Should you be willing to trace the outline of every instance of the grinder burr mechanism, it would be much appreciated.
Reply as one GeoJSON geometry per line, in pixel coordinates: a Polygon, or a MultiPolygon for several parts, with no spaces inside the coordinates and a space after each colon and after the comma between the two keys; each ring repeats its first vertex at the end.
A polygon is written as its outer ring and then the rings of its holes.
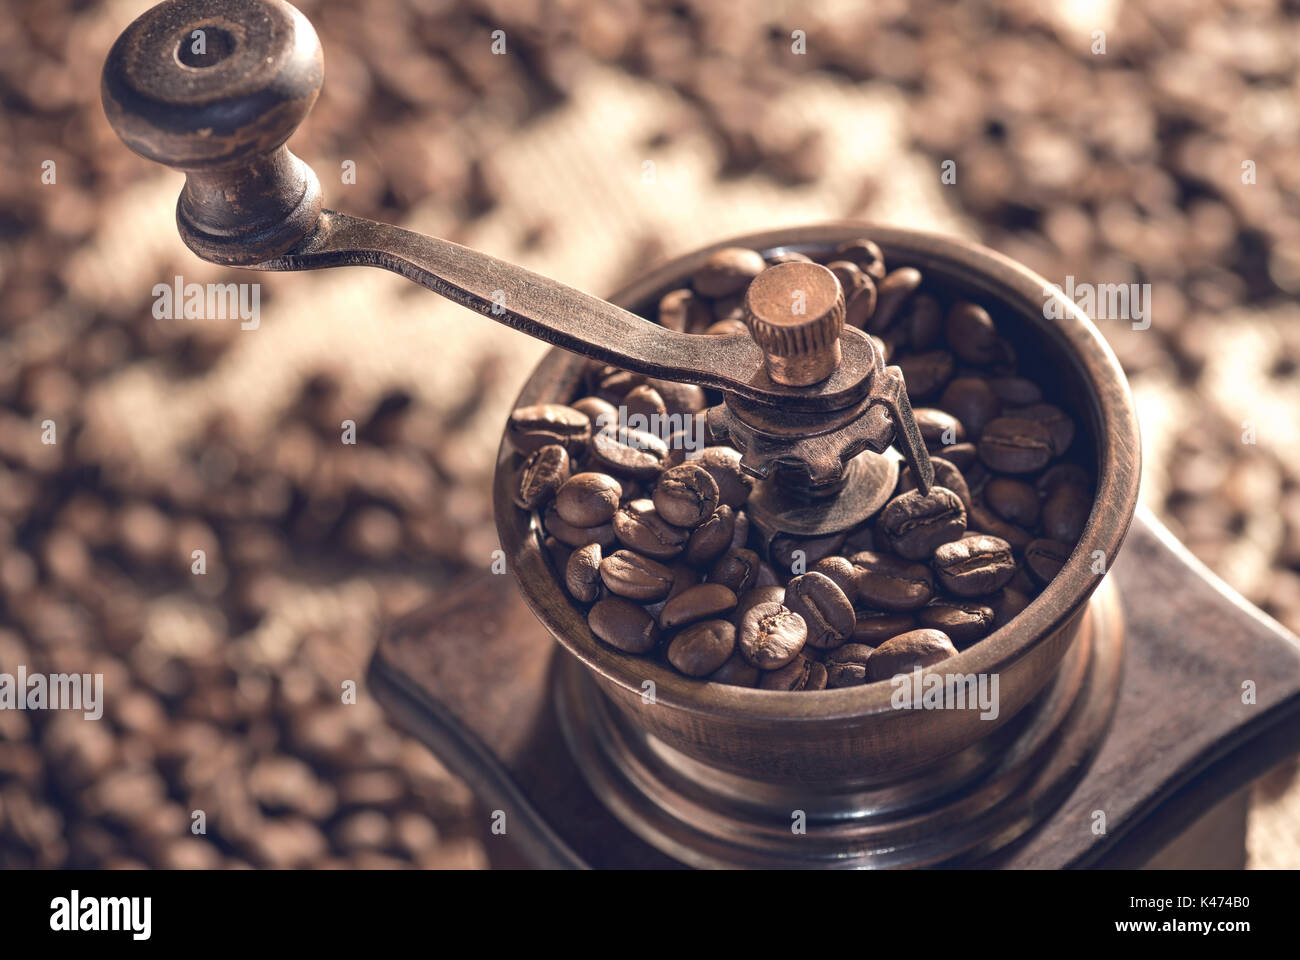
{"type": "Polygon", "coordinates": [[[768,540],[780,533],[810,537],[849,529],[876,512],[894,489],[898,462],[878,455],[896,443],[926,493],[934,476],[897,367],[886,367],[879,342],[844,323],[844,293],[832,272],[814,263],[782,263],[765,270],[750,292],[745,313],[753,335],[704,336],[670,331],[605,301],[460,245],[324,208],[319,179],[285,144],[309,112],[323,83],[322,51],[315,30],[302,14],[283,0],[169,0],[141,15],[114,43],[103,70],[103,105],[116,132],[133,151],[187,174],[175,215],[183,241],[204,260],[256,270],[295,271],[342,266],[375,266],[395,272],[453,301],[532,336],[597,361],[645,375],[719,390],[725,399],[706,416],[711,439],[737,447],[745,470],[760,480],[750,514],[768,540]]]}

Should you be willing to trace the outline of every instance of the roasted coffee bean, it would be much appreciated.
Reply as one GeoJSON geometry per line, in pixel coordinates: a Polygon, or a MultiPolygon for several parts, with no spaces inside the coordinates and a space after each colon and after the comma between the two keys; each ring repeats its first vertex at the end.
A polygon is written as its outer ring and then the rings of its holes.
{"type": "Polygon", "coordinates": [[[878,245],[872,241],[865,239],[857,239],[842,243],[835,248],[836,257],[852,262],[876,281],[882,280],[886,274],[884,257],[878,245]]]}
{"type": "Polygon", "coordinates": [[[574,548],[581,547],[591,543],[597,543],[606,549],[611,547],[616,543],[614,527],[610,524],[604,524],[591,527],[578,527],[568,523],[555,512],[553,502],[543,514],[543,525],[546,531],[562,543],[574,548]]]}
{"type": "Polygon", "coordinates": [[[916,617],[909,613],[871,612],[857,613],[854,630],[851,638],[853,643],[870,646],[876,646],[897,635],[915,629],[917,625],[916,617]]]}
{"type": "Polygon", "coordinates": [[[738,646],[748,662],[762,670],[776,670],[791,662],[804,647],[807,637],[807,628],[803,619],[783,605],[775,603],[763,603],[750,608],[742,619],[737,636],[738,646]]]}
{"type": "Polygon", "coordinates": [[[1042,496],[1049,497],[1060,484],[1069,484],[1086,489],[1090,487],[1090,479],[1084,469],[1077,464],[1071,463],[1061,463],[1052,466],[1043,472],[1034,485],[1042,496]]]}
{"type": "Polygon", "coordinates": [[[862,282],[847,301],[845,320],[846,325],[861,329],[869,322],[875,311],[878,301],[878,293],[874,280],[866,274],[859,274],[862,282]]]}
{"type": "Polygon", "coordinates": [[[979,366],[994,364],[1001,356],[1000,340],[995,325],[987,312],[982,307],[966,301],[959,301],[950,309],[946,319],[946,334],[949,347],[963,362],[979,366]]]}
{"type": "Polygon", "coordinates": [[[956,654],[956,649],[947,635],[939,630],[922,628],[899,635],[876,647],[866,664],[868,679],[874,681],[889,680],[899,674],[908,674],[918,667],[923,668],[937,664],[956,654]]]}
{"type": "Polygon", "coordinates": [[[656,477],[666,464],[668,452],[666,443],[662,439],[647,432],[628,429],[607,429],[593,434],[590,443],[590,465],[617,476],[644,479],[656,477]]]}
{"type": "Polygon", "coordinates": [[[673,525],[686,528],[694,528],[712,516],[719,503],[719,487],[707,469],[694,461],[689,461],[667,470],[660,476],[654,492],[653,502],[661,517],[673,525]]]}
{"type": "Polygon", "coordinates": [[[1052,440],[1047,426],[1037,421],[1014,417],[999,417],[988,423],[980,437],[977,448],[980,459],[991,469],[1005,473],[1021,474],[1034,472],[1046,466],[1054,455],[1052,440]]]}
{"type": "Polygon", "coordinates": [[[760,558],[752,551],[741,548],[731,548],[711,568],[707,576],[707,582],[721,584],[730,588],[739,598],[756,586],[759,573],[760,558]]]}
{"type": "Polygon", "coordinates": [[[929,452],[942,454],[946,447],[963,442],[965,438],[965,428],[958,419],[945,411],[934,408],[917,408],[913,411],[918,428],[929,452]]]}
{"type": "Polygon", "coordinates": [[[588,613],[588,624],[593,633],[602,641],[626,653],[643,654],[650,652],[656,646],[658,639],[658,630],[653,617],[640,606],[628,600],[615,596],[597,601],[588,613]]]}
{"type": "Polygon", "coordinates": [[[962,649],[987,635],[994,628],[995,612],[992,606],[972,601],[933,601],[917,613],[917,618],[922,627],[943,631],[958,648],[962,649]]]}
{"type": "Polygon", "coordinates": [[[934,486],[926,496],[915,490],[901,494],[888,502],[881,512],[880,527],[895,552],[909,560],[926,560],[939,545],[960,538],[966,530],[966,513],[964,505],[956,493],[942,486],[934,486]]]}
{"type": "Polygon", "coordinates": [[[673,637],[667,648],[666,656],[670,663],[683,674],[694,677],[701,677],[716,672],[728,661],[736,647],[736,627],[724,619],[708,619],[687,627],[673,637]]]}
{"type": "Polygon", "coordinates": [[[846,556],[851,556],[855,553],[865,551],[873,551],[875,547],[874,521],[869,520],[857,528],[849,532],[841,549],[841,553],[846,556]]]}
{"type": "Polygon", "coordinates": [[[672,563],[669,567],[673,574],[673,584],[666,599],[670,601],[692,587],[699,585],[702,581],[703,573],[687,563],[679,561],[672,563]]]}
{"type": "Polygon", "coordinates": [[[723,665],[707,677],[707,681],[742,687],[756,687],[762,674],[758,669],[747,662],[741,653],[737,648],[723,665]]]}
{"type": "Polygon", "coordinates": [[[719,489],[719,502],[736,509],[743,505],[748,498],[753,486],[753,481],[740,467],[741,455],[731,447],[706,447],[690,461],[701,465],[711,474],[719,489]]]}
{"type": "Polygon", "coordinates": [[[1003,627],[1027,607],[1030,601],[1030,596],[1011,586],[1004,588],[989,599],[989,603],[995,613],[995,626],[999,628],[1003,627]]]}
{"type": "Polygon", "coordinates": [[[703,331],[704,335],[715,336],[735,336],[748,334],[748,327],[742,319],[737,317],[724,319],[714,323],[703,331]]]}
{"type": "Polygon", "coordinates": [[[526,455],[547,444],[557,444],[562,446],[573,456],[584,452],[591,437],[591,421],[585,414],[565,405],[549,403],[533,405],[515,409],[509,416],[505,435],[515,450],[526,455]]]}
{"type": "Polygon", "coordinates": [[[683,288],[668,293],[660,300],[658,308],[658,318],[660,325],[677,332],[686,333],[695,333],[711,324],[711,314],[707,305],[690,289],[683,288]]]}
{"type": "Polygon", "coordinates": [[[520,471],[518,486],[514,499],[518,506],[530,510],[542,508],[570,477],[570,458],[564,447],[556,444],[549,444],[538,448],[527,456],[520,471]]]}
{"type": "Polygon", "coordinates": [[[651,425],[663,423],[668,411],[666,402],[658,390],[648,384],[641,384],[629,391],[622,400],[627,427],[650,432],[654,432],[651,425]],[[644,418],[644,423],[640,423],[636,418],[644,418]]]}
{"type": "MultiPolygon", "coordinates": [[[[959,443],[945,448],[943,452],[943,458],[947,460],[965,475],[972,467],[981,466],[978,462],[977,447],[972,443],[959,443]]],[[[950,486],[950,489],[957,489],[950,486]]]]}
{"type": "Polygon", "coordinates": [[[608,523],[613,519],[623,493],[622,486],[614,477],[602,473],[584,472],[573,475],[560,487],[556,496],[555,509],[562,519],[573,526],[590,527],[608,523]]]}
{"type": "Polygon", "coordinates": [[[738,625],[750,608],[759,604],[772,602],[780,604],[784,604],[785,588],[779,585],[770,586],[757,586],[740,596],[737,606],[731,616],[732,621],[738,625]]]}
{"type": "MultiPolygon", "coordinates": [[[[939,456],[931,456],[935,486],[946,488],[956,494],[965,509],[969,511],[971,503],[971,493],[966,481],[961,472],[951,461],[939,456]]],[[[906,466],[900,473],[897,491],[901,494],[917,489],[916,479],[910,466],[906,466]]],[[[944,452],[949,452],[954,448],[948,447],[944,452]]]]}
{"type": "Polygon", "coordinates": [[[993,392],[987,380],[975,377],[963,376],[951,380],[943,391],[937,405],[955,416],[962,424],[972,439],[977,439],[988,422],[998,417],[1001,409],[1001,402],[993,392]]]}
{"type": "Polygon", "coordinates": [[[692,277],[692,285],[696,293],[709,298],[721,298],[743,292],[754,277],[766,267],[763,257],[755,251],[743,248],[731,247],[719,250],[711,255],[692,277]]]}
{"type": "Polygon", "coordinates": [[[593,433],[618,426],[618,410],[614,405],[595,396],[587,396],[573,403],[572,407],[587,416],[591,422],[593,433]]]}
{"type": "Polygon", "coordinates": [[[628,501],[615,514],[612,520],[612,531],[618,542],[630,549],[658,560],[673,559],[684,550],[689,538],[689,531],[670,524],[660,516],[652,500],[646,499],[628,501]]]}
{"type": "Polygon", "coordinates": [[[1037,539],[1028,544],[1024,551],[1025,564],[1036,580],[1045,586],[1059,573],[1073,551],[1073,545],[1049,539],[1037,539]]]}
{"type": "Polygon", "coordinates": [[[707,567],[719,558],[732,546],[735,533],[736,517],[735,512],[725,504],[721,504],[705,522],[692,531],[686,546],[684,556],[687,562],[702,567],[707,567]]]}
{"type": "Polygon", "coordinates": [[[953,354],[945,350],[934,350],[899,358],[897,364],[902,372],[910,400],[914,402],[928,399],[940,393],[955,373],[955,360],[953,354]]]}
{"type": "Polygon", "coordinates": [[[1017,551],[1022,550],[1034,537],[1030,531],[1003,520],[988,507],[981,494],[973,497],[968,516],[968,530],[972,532],[992,535],[1005,540],[1017,551]]]}
{"type": "Polygon", "coordinates": [[[1040,511],[1040,504],[1037,492],[1031,485],[1023,481],[1007,477],[994,477],[989,480],[982,490],[982,498],[986,506],[1008,523],[1027,528],[1032,528],[1037,524],[1040,511]]]}
{"type": "Polygon", "coordinates": [[[857,573],[852,563],[847,557],[839,555],[824,558],[814,565],[813,572],[819,573],[829,578],[845,595],[851,604],[857,599],[857,573]]]}
{"type": "Polygon", "coordinates": [[[825,264],[826,268],[831,271],[839,282],[843,291],[846,302],[867,282],[872,282],[852,261],[840,260],[833,260],[825,264]]]}
{"type": "Polygon", "coordinates": [[[827,687],[833,689],[864,685],[867,681],[867,673],[866,666],[874,651],[872,647],[859,643],[847,643],[826,655],[824,662],[827,673],[827,687]]]}
{"type": "Polygon", "coordinates": [[[920,272],[910,266],[891,270],[877,285],[877,293],[875,309],[866,326],[867,332],[878,335],[888,330],[901,313],[908,300],[915,292],[919,286],[922,278],[920,272]]]}
{"type": "Polygon", "coordinates": [[[1082,535],[1092,508],[1092,498],[1087,488],[1072,483],[1064,482],[1057,485],[1048,496],[1042,507],[1042,518],[1043,530],[1047,538],[1069,543],[1076,543],[1082,535]]]}
{"type": "Polygon", "coordinates": [[[773,540],[769,550],[774,565],[793,574],[796,570],[805,571],[814,566],[823,559],[837,553],[842,548],[846,534],[840,533],[822,537],[806,538],[777,537],[773,540]]]}
{"type": "Polygon", "coordinates": [[[942,308],[936,298],[921,291],[912,298],[900,323],[908,348],[914,351],[926,351],[932,349],[943,335],[943,315],[942,308]]]}
{"type": "Polygon", "coordinates": [[[923,564],[908,561],[890,554],[868,551],[864,551],[849,557],[858,571],[857,583],[860,601],[872,607],[891,612],[903,612],[917,610],[930,600],[934,591],[934,581],[929,567],[923,564]]]}
{"type": "Polygon", "coordinates": [[[1051,404],[1041,403],[1017,408],[1008,412],[1008,416],[1040,423],[1047,429],[1051,442],[1053,456],[1061,456],[1066,453],[1073,441],[1075,430],[1074,422],[1066,412],[1051,404]]]}
{"type": "Polygon", "coordinates": [[[745,318],[744,307],[744,295],[742,291],[715,300],[712,305],[712,315],[716,322],[736,320],[743,323],[745,318]]]}
{"type": "Polygon", "coordinates": [[[934,552],[933,563],[936,574],[944,587],[961,597],[981,597],[993,593],[1005,585],[1016,572],[1016,565],[1011,546],[1007,541],[991,535],[977,534],[942,545],[934,552]]]}
{"type": "Polygon", "coordinates": [[[828,676],[825,665],[800,655],[785,666],[762,674],[759,684],[761,689],[783,691],[820,690],[826,688],[828,676]]]}
{"type": "Polygon", "coordinates": [[[643,375],[630,372],[611,366],[606,365],[599,370],[596,377],[597,382],[595,388],[599,397],[612,403],[620,403],[627,394],[635,387],[644,383],[647,378],[643,375]]]}
{"type": "Polygon", "coordinates": [[[562,543],[553,536],[548,535],[544,538],[543,545],[550,559],[552,568],[559,573],[565,570],[573,552],[574,548],[562,543]]]}
{"type": "Polygon", "coordinates": [[[852,603],[835,582],[821,573],[811,572],[792,578],[786,586],[784,605],[803,619],[806,626],[808,645],[820,649],[830,649],[844,642],[853,632],[856,619],[852,603]]]}
{"type": "Polygon", "coordinates": [[[670,415],[695,415],[707,409],[707,396],[704,390],[696,385],[656,379],[651,379],[646,382],[659,392],[663,399],[670,415]]]}
{"type": "Polygon", "coordinates": [[[620,550],[602,559],[599,569],[602,580],[607,588],[616,595],[645,603],[650,603],[666,598],[673,584],[673,574],[671,569],[649,558],[628,550],[620,550]]]}
{"type": "Polygon", "coordinates": [[[795,262],[813,262],[811,258],[804,254],[793,250],[784,250],[777,253],[769,254],[765,259],[768,265],[775,265],[780,263],[795,262]]]}
{"type": "Polygon", "coordinates": [[[765,561],[760,561],[759,568],[759,572],[755,587],[778,586],[783,584],[785,577],[778,575],[774,567],[769,563],[765,561]]]}
{"type": "Polygon", "coordinates": [[[602,559],[602,549],[599,544],[594,543],[574,550],[570,555],[564,569],[566,586],[571,596],[582,603],[593,603],[598,597],[601,585],[600,566],[602,559]]]}
{"type": "Polygon", "coordinates": [[[700,620],[711,619],[728,615],[737,605],[737,595],[728,587],[714,583],[705,583],[689,587],[669,599],[659,616],[659,624],[662,630],[672,630],[700,620]]]}
{"type": "Polygon", "coordinates": [[[1034,382],[1022,377],[993,377],[988,382],[990,387],[1001,402],[1014,406],[1022,406],[1036,404],[1042,400],[1042,391],[1034,382]]]}

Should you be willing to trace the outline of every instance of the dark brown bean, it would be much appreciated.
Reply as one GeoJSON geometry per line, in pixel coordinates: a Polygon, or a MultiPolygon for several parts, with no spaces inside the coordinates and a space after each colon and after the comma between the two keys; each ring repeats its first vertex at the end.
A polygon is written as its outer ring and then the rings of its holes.
{"type": "Polygon", "coordinates": [[[1018,474],[1030,473],[1045,467],[1054,455],[1052,441],[1048,428],[1042,423],[1017,417],[999,417],[987,424],[977,445],[979,457],[990,468],[999,472],[1018,474]]]}
{"type": "Polygon", "coordinates": [[[672,559],[684,550],[689,538],[689,532],[669,523],[660,516],[652,500],[646,499],[628,501],[615,514],[612,520],[612,531],[618,542],[630,549],[658,560],[672,559]]]}
{"type": "Polygon", "coordinates": [[[735,531],[735,512],[724,503],[717,507],[712,516],[692,532],[687,543],[684,556],[687,562],[702,567],[710,566],[731,547],[735,531]]]}
{"type": "Polygon", "coordinates": [[[774,565],[792,573],[805,572],[817,563],[839,551],[845,541],[845,534],[841,533],[822,537],[808,538],[777,537],[773,540],[769,550],[774,565]]]}
{"type": "Polygon", "coordinates": [[[715,446],[703,449],[692,461],[704,467],[711,474],[719,489],[719,502],[736,509],[745,503],[753,487],[753,481],[740,467],[741,454],[732,448],[715,446]]]}
{"type": "Polygon", "coordinates": [[[649,558],[628,550],[620,550],[602,559],[599,568],[601,579],[610,591],[619,596],[645,603],[650,603],[666,598],[673,584],[673,573],[671,569],[649,558]]]}
{"type": "Polygon", "coordinates": [[[912,351],[926,351],[932,349],[938,342],[943,332],[943,317],[942,308],[936,298],[921,291],[912,298],[900,323],[900,327],[906,338],[906,344],[912,351]]]}
{"type": "Polygon", "coordinates": [[[591,465],[616,476],[643,479],[656,477],[665,465],[668,453],[666,442],[648,432],[615,428],[597,432],[590,439],[591,465]]]}
{"type": "Polygon", "coordinates": [[[710,619],[688,626],[676,635],[668,645],[666,656],[670,663],[683,674],[694,677],[702,677],[719,670],[731,657],[736,645],[736,627],[724,619],[710,619]]]}
{"type": "Polygon", "coordinates": [[[654,648],[658,639],[658,630],[653,617],[638,605],[620,597],[609,597],[596,602],[588,613],[588,624],[593,633],[604,642],[624,652],[634,654],[646,654],[654,648]]]}
{"type": "Polygon", "coordinates": [[[1047,538],[1069,543],[1076,543],[1082,535],[1092,508],[1092,498],[1087,488],[1071,483],[1059,483],[1048,496],[1042,507],[1043,530],[1047,538]]]}
{"type": "Polygon", "coordinates": [[[570,555],[565,567],[565,583],[570,595],[580,602],[585,603],[595,602],[599,594],[601,585],[600,566],[602,559],[602,549],[599,544],[594,543],[574,550],[570,555]]]}
{"type": "Polygon", "coordinates": [[[872,647],[859,643],[847,643],[826,655],[824,662],[827,673],[827,687],[832,689],[856,686],[866,683],[867,674],[866,665],[874,651],[872,647]]]}
{"type": "Polygon", "coordinates": [[[1035,404],[1041,401],[1042,397],[1041,389],[1032,381],[1022,377],[996,377],[989,380],[990,387],[1001,402],[1009,405],[1020,406],[1035,404]]]}
{"type": "Polygon", "coordinates": [[[710,568],[706,582],[723,584],[731,589],[739,598],[756,586],[759,573],[760,558],[752,551],[741,548],[731,548],[710,568]]]}
{"type": "Polygon", "coordinates": [[[877,295],[875,309],[866,326],[867,332],[878,335],[888,330],[901,313],[908,300],[915,292],[921,283],[922,277],[919,271],[910,267],[902,267],[889,272],[877,284],[877,295]]]}
{"type": "Polygon", "coordinates": [[[954,415],[966,429],[971,439],[978,439],[985,426],[1000,414],[1001,403],[985,379],[967,376],[952,379],[942,392],[938,402],[939,407],[954,415]]]}
{"type": "MultiPolygon", "coordinates": [[[[971,504],[971,492],[959,468],[945,457],[931,456],[935,485],[952,491],[958,498],[968,512],[971,504]]],[[[916,479],[910,466],[905,466],[900,473],[897,491],[901,494],[917,489],[916,479]]],[[[954,448],[948,447],[944,452],[950,452],[954,448]]]]}
{"type": "Polygon", "coordinates": [[[966,301],[958,301],[949,311],[946,321],[946,334],[949,347],[962,361],[979,367],[995,363],[1001,355],[1000,341],[995,325],[987,312],[982,307],[966,301]]]}
{"type": "Polygon", "coordinates": [[[757,586],[742,595],[735,610],[731,616],[732,621],[738,625],[750,608],[758,604],[772,602],[784,604],[785,588],[779,585],[757,586]]]}
{"type": "Polygon", "coordinates": [[[897,364],[903,375],[910,399],[914,402],[928,399],[939,393],[953,376],[955,369],[955,360],[952,353],[944,349],[910,355],[899,358],[897,364]]]}
{"type": "Polygon", "coordinates": [[[1010,543],[1000,538],[982,533],[944,544],[935,551],[933,565],[939,580],[947,589],[961,597],[980,597],[993,593],[1005,585],[1016,572],[1016,564],[1010,543]]]}
{"type": "Polygon", "coordinates": [[[868,551],[862,551],[849,558],[858,570],[858,591],[861,602],[882,610],[897,612],[913,611],[925,605],[933,597],[934,583],[930,568],[924,564],[910,562],[890,554],[868,551]]]}
{"type": "Polygon", "coordinates": [[[746,661],[739,650],[735,650],[724,664],[706,678],[710,681],[730,685],[753,688],[757,686],[761,676],[761,671],[746,661]]]}
{"type": "Polygon", "coordinates": [[[1050,437],[1053,456],[1063,456],[1072,444],[1075,432],[1074,422],[1063,410],[1051,404],[1041,403],[1017,408],[1008,412],[1008,416],[1040,423],[1046,428],[1050,437]]]}
{"type": "Polygon", "coordinates": [[[743,248],[731,247],[715,251],[696,272],[692,279],[692,285],[697,294],[711,298],[720,298],[729,296],[745,291],[750,281],[767,266],[760,255],[755,251],[743,248]]]}
{"type": "Polygon", "coordinates": [[[1086,471],[1076,463],[1059,463],[1047,469],[1038,479],[1035,485],[1041,495],[1050,496],[1060,484],[1069,484],[1087,489],[1090,485],[1090,479],[1086,471]]]}
{"type": "Polygon", "coordinates": [[[728,615],[737,605],[737,595],[728,587],[714,583],[704,583],[687,588],[669,599],[659,616],[659,624],[662,630],[672,630],[700,620],[713,619],[728,615]]]}
{"type": "Polygon", "coordinates": [[[688,461],[662,472],[655,489],[653,501],[660,516],[675,527],[694,528],[712,516],[719,503],[719,487],[707,469],[694,461],[688,461]]]}
{"type": "Polygon", "coordinates": [[[561,445],[572,455],[580,454],[585,450],[591,435],[591,422],[586,415],[568,406],[550,403],[533,405],[515,409],[508,418],[506,432],[507,441],[519,452],[526,455],[543,446],[553,444],[561,445]]]}
{"type": "Polygon", "coordinates": [[[657,379],[651,379],[646,382],[659,392],[663,399],[669,414],[681,416],[698,414],[707,408],[707,396],[704,390],[697,385],[657,379]]]}
{"type": "Polygon", "coordinates": [[[866,274],[859,274],[862,282],[847,301],[845,320],[846,325],[860,329],[864,328],[874,314],[878,301],[878,292],[874,280],[866,274]]]}
{"type": "Polygon", "coordinates": [[[807,632],[807,644],[818,649],[833,649],[853,634],[856,619],[852,603],[834,581],[821,573],[810,572],[791,579],[786,586],[784,606],[804,619],[807,632]]]}
{"type": "Polygon", "coordinates": [[[622,401],[625,423],[630,428],[658,434],[655,425],[662,424],[667,414],[667,404],[658,390],[648,384],[642,384],[635,387],[626,394],[622,401]],[[633,418],[644,418],[644,423],[639,422],[633,418]]]}
{"type": "Polygon", "coordinates": [[[742,618],[737,637],[738,646],[748,662],[762,670],[776,670],[792,661],[805,645],[807,634],[806,625],[802,618],[781,604],[763,603],[750,608],[742,618]]]}
{"type": "MultiPolygon", "coordinates": [[[[973,467],[978,465],[978,456],[976,446],[972,443],[959,443],[945,448],[942,456],[964,474],[973,467]]],[[[950,489],[957,489],[950,486],[950,489]]]]}
{"type": "Polygon", "coordinates": [[[956,493],[942,486],[934,486],[926,496],[915,490],[904,493],[890,500],[880,514],[880,529],[895,552],[909,560],[926,560],[939,545],[962,537],[966,528],[966,513],[964,505],[956,493]]]}
{"type": "Polygon", "coordinates": [[[916,617],[910,613],[867,612],[858,613],[852,637],[852,643],[872,646],[876,646],[897,635],[915,629],[917,625],[916,617]]]}
{"type": "Polygon", "coordinates": [[[812,572],[819,573],[827,577],[839,587],[851,604],[857,599],[857,573],[851,561],[845,556],[837,555],[824,558],[815,565],[812,572]]]}
{"type": "Polygon", "coordinates": [[[1056,540],[1044,539],[1036,539],[1026,546],[1024,553],[1025,564],[1036,580],[1046,586],[1060,571],[1073,551],[1073,546],[1056,540]]]}
{"type": "Polygon", "coordinates": [[[666,294],[660,301],[658,308],[658,318],[660,325],[677,332],[686,333],[695,333],[711,324],[711,314],[707,305],[690,289],[682,288],[666,294]]]}
{"type": "Polygon", "coordinates": [[[1036,489],[1026,482],[1008,477],[992,477],[982,489],[982,498],[987,507],[1005,522],[1027,528],[1032,528],[1037,524],[1040,511],[1040,503],[1036,489]]]}
{"type": "Polygon", "coordinates": [[[994,609],[996,627],[1000,628],[1004,626],[1027,607],[1030,601],[1030,596],[1011,586],[1007,586],[989,599],[989,604],[994,609]]]}
{"type": "Polygon", "coordinates": [[[963,442],[966,435],[964,426],[957,418],[943,410],[922,407],[914,410],[914,415],[918,428],[929,451],[942,454],[946,447],[963,442]]]}
{"type": "Polygon", "coordinates": [[[939,630],[948,635],[958,649],[962,649],[987,635],[993,628],[995,621],[995,611],[991,606],[973,601],[935,601],[918,611],[917,618],[922,627],[939,630]]]}
{"type": "Polygon", "coordinates": [[[856,239],[842,243],[835,248],[835,256],[854,263],[865,273],[877,281],[884,278],[886,274],[884,257],[878,245],[872,241],[865,239],[856,239]]]}
{"type": "Polygon", "coordinates": [[[607,549],[616,543],[614,527],[610,524],[604,524],[592,527],[578,527],[568,523],[556,513],[553,502],[543,514],[543,525],[546,531],[562,543],[575,548],[581,547],[591,543],[597,543],[607,549]]]}
{"type": "Polygon", "coordinates": [[[560,517],[571,525],[579,527],[591,527],[609,523],[617,510],[623,491],[619,481],[607,474],[592,472],[582,472],[572,476],[560,487],[556,496],[555,508],[560,517]]]}
{"type": "Polygon", "coordinates": [[[519,480],[514,499],[516,504],[525,509],[532,510],[542,508],[570,477],[570,458],[564,447],[557,444],[546,444],[529,454],[520,471],[519,480]]]}
{"type": "Polygon", "coordinates": [[[992,511],[984,501],[982,495],[975,495],[968,514],[968,531],[992,535],[1005,540],[1017,551],[1021,550],[1034,538],[1031,532],[1013,524],[1005,522],[992,511]]]}
{"type": "Polygon", "coordinates": [[[762,689],[782,691],[814,691],[826,688],[828,677],[824,664],[800,655],[785,666],[762,674],[759,685],[762,689]]]}
{"type": "Polygon", "coordinates": [[[941,662],[958,653],[948,636],[941,631],[932,629],[917,629],[890,639],[876,648],[866,663],[869,681],[891,680],[895,675],[911,673],[917,667],[924,668],[941,662]]]}
{"type": "Polygon", "coordinates": [[[618,411],[614,405],[596,396],[588,396],[572,403],[573,408],[588,416],[591,422],[593,432],[618,427],[618,411]]]}

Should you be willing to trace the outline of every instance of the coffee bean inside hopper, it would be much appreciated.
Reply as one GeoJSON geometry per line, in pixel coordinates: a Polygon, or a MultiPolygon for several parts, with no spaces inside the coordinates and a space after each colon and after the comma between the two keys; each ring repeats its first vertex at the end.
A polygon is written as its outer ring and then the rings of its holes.
{"type": "Polygon", "coordinates": [[[680,527],[694,528],[712,516],[719,503],[719,487],[711,474],[700,464],[689,461],[665,471],[661,474],[656,485],[653,501],[658,512],[667,522],[680,527]]]}

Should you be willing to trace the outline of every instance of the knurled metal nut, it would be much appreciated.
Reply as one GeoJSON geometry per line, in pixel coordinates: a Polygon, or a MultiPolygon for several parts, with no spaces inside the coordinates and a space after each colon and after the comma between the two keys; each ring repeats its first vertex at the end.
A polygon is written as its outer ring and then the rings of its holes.
{"type": "Polygon", "coordinates": [[[842,288],[834,274],[825,267],[814,263],[790,262],[773,265],[757,275],[748,288],[745,301],[746,320],[756,343],[767,353],[784,357],[816,353],[833,349],[844,329],[846,304],[842,288]]]}

